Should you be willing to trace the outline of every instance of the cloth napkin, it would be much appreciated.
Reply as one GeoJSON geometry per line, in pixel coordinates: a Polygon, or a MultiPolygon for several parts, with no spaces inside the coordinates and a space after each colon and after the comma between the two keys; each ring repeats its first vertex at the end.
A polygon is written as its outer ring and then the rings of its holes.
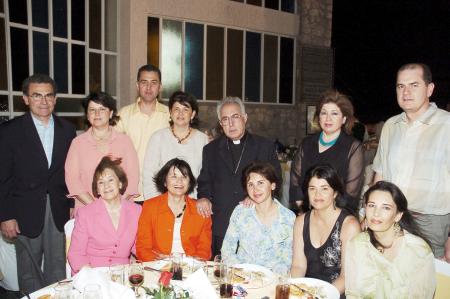
{"type": "Polygon", "coordinates": [[[192,273],[183,283],[184,287],[191,293],[194,299],[214,299],[219,298],[214,288],[202,268],[199,268],[196,272],[192,273]]]}
{"type": "Polygon", "coordinates": [[[109,279],[108,271],[104,269],[100,268],[88,268],[86,267],[81,269],[81,271],[73,277],[73,285],[78,291],[83,292],[86,285],[91,284],[97,284],[101,287],[103,299],[135,299],[134,292],[128,287],[122,285],[118,283],[114,282],[109,279]]]}

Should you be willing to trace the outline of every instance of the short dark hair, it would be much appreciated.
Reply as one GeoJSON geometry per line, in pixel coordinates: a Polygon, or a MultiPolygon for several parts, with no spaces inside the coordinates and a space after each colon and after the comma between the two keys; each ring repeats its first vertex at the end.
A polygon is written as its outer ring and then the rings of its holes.
{"type": "Polygon", "coordinates": [[[141,80],[140,79],[140,76],[142,72],[154,72],[158,74],[159,81],[161,82],[161,72],[159,68],[155,66],[150,64],[147,64],[142,66],[138,69],[137,76],[137,81],[141,80]]]}
{"type": "MultiPolygon", "coordinates": [[[[371,194],[375,191],[381,191],[389,193],[391,196],[397,209],[397,212],[403,212],[402,216],[399,222],[400,227],[408,232],[421,238],[426,242],[430,244],[428,240],[424,236],[422,232],[416,223],[413,216],[408,209],[408,204],[407,200],[405,196],[402,192],[395,184],[385,181],[378,181],[365,192],[364,196],[364,203],[367,204],[371,194]]],[[[373,232],[370,228],[367,228],[367,233],[368,231],[370,237],[370,241],[375,248],[383,248],[382,244],[377,240],[373,232]]]]}
{"type": "Polygon", "coordinates": [[[242,172],[241,184],[242,184],[244,190],[247,190],[247,183],[250,177],[250,173],[255,173],[261,175],[271,183],[275,183],[276,185],[276,189],[278,189],[279,183],[279,179],[277,176],[276,171],[273,165],[268,162],[257,161],[250,163],[247,167],[246,166],[242,172]]]}
{"type": "Polygon", "coordinates": [[[93,178],[92,187],[93,195],[98,198],[99,196],[97,188],[97,182],[106,169],[110,169],[115,173],[122,185],[119,191],[122,196],[125,192],[128,185],[128,180],[125,172],[121,166],[120,166],[122,159],[120,158],[115,159],[110,156],[104,156],[96,168],[94,174],[93,178]]]}
{"type": "Polygon", "coordinates": [[[339,108],[346,119],[344,126],[344,130],[347,134],[351,134],[353,126],[355,121],[354,112],[354,108],[349,98],[345,95],[336,90],[328,90],[322,93],[320,97],[319,102],[316,107],[315,117],[317,121],[319,118],[320,112],[322,108],[325,104],[332,103],[336,104],[339,108]]]}
{"type": "Polygon", "coordinates": [[[113,114],[109,121],[110,126],[111,125],[115,125],[119,119],[119,117],[117,114],[117,108],[116,101],[113,97],[108,94],[104,92],[92,92],[84,99],[83,99],[82,103],[83,109],[84,107],[86,117],[87,117],[88,111],[88,107],[90,102],[94,102],[103,106],[107,108],[111,111],[113,112],[113,114]]]}
{"type": "MultiPolygon", "coordinates": [[[[192,95],[188,93],[181,91],[176,91],[170,96],[168,104],[169,110],[170,111],[171,111],[174,104],[178,103],[186,107],[191,108],[195,112],[195,116],[191,122],[191,126],[196,126],[198,123],[198,106],[196,98],[192,95]]],[[[170,122],[170,125],[173,125],[173,120],[171,118],[170,122]]]]}
{"type": "Polygon", "coordinates": [[[188,163],[181,159],[175,158],[168,161],[158,172],[153,179],[154,184],[155,183],[156,187],[159,192],[163,193],[167,192],[166,181],[167,177],[171,168],[176,168],[182,173],[184,177],[189,177],[189,186],[187,192],[187,194],[191,193],[194,189],[196,185],[196,180],[188,163]]]}
{"type": "Polygon", "coordinates": [[[337,194],[335,201],[337,207],[341,208],[346,210],[355,216],[357,204],[354,203],[355,199],[345,193],[345,189],[342,180],[335,169],[331,165],[327,164],[320,164],[311,168],[307,171],[303,185],[303,190],[305,197],[302,203],[302,207],[305,212],[311,209],[309,195],[308,191],[309,183],[312,178],[324,179],[337,194]]]}
{"type": "Polygon", "coordinates": [[[52,86],[53,92],[56,96],[57,90],[57,86],[55,81],[49,76],[45,74],[34,74],[26,78],[22,83],[22,90],[23,94],[28,96],[28,92],[30,84],[49,84],[52,86]]]}
{"type": "Polygon", "coordinates": [[[406,70],[410,70],[418,68],[422,69],[423,73],[423,77],[422,75],[424,81],[427,85],[431,83],[432,83],[432,74],[430,69],[429,66],[423,63],[407,63],[409,64],[405,64],[400,67],[397,72],[397,76],[402,71],[406,70]]]}

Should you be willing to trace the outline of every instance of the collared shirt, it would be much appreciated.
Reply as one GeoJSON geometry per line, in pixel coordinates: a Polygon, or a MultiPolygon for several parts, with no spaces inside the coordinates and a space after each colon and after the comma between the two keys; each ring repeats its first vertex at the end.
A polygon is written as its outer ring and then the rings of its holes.
{"type": "Polygon", "coordinates": [[[223,259],[229,264],[248,263],[257,264],[268,268],[279,274],[284,274],[288,272],[291,266],[292,257],[293,227],[295,219],[295,214],[283,206],[275,199],[274,200],[278,207],[278,217],[270,226],[264,225],[257,216],[255,207],[246,208],[239,204],[234,210],[223,242],[221,250],[223,259]]]}
{"type": "Polygon", "coordinates": [[[389,181],[397,185],[405,195],[408,201],[408,208],[412,211],[425,214],[442,215],[450,213],[450,113],[437,108],[432,102],[427,111],[412,123],[408,123],[406,114],[402,113],[389,119],[384,126],[382,132],[376,156],[374,160],[373,170],[381,175],[383,180],[389,181]]]}
{"type": "Polygon", "coordinates": [[[50,169],[52,159],[52,155],[54,139],[54,120],[52,114],[50,117],[48,124],[46,124],[38,119],[31,113],[32,118],[42,144],[48,162],[48,166],[50,169]]]}
{"type": "MultiPolygon", "coordinates": [[[[157,101],[155,110],[151,116],[141,112],[139,105],[140,100],[142,99],[138,98],[136,103],[131,104],[121,108],[118,114],[120,115],[120,119],[115,127],[120,132],[122,132],[129,136],[138,154],[140,174],[139,191],[142,195],[142,172],[147,144],[151,136],[158,130],[169,126],[169,122],[170,116],[168,107],[158,102],[157,101]]],[[[142,196],[136,200],[143,200],[142,196]]]]}

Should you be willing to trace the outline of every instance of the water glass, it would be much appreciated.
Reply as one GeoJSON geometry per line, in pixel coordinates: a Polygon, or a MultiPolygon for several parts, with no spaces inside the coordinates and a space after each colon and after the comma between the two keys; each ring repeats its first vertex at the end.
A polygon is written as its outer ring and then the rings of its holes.
{"type": "Polygon", "coordinates": [[[229,268],[226,264],[222,263],[219,267],[220,274],[218,279],[219,281],[219,286],[220,298],[231,298],[233,293],[233,289],[232,280],[234,273],[234,272],[233,268],[229,268]]]}
{"type": "Polygon", "coordinates": [[[71,299],[73,298],[72,293],[72,284],[67,282],[61,282],[56,285],[54,289],[55,289],[55,293],[54,298],[57,299],[71,299]]]}
{"type": "Polygon", "coordinates": [[[83,299],[100,299],[102,298],[102,294],[100,285],[96,284],[89,284],[85,286],[83,293],[83,299]]]}
{"type": "Polygon", "coordinates": [[[109,271],[110,279],[113,281],[123,285],[125,283],[124,280],[124,266],[122,265],[113,265],[109,267],[109,271]]]}

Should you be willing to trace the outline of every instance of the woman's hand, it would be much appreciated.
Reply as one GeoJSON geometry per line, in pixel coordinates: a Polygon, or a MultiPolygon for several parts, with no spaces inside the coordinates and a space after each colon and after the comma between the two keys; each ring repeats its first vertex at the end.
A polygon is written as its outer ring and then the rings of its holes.
{"type": "Polygon", "coordinates": [[[254,206],[255,204],[248,196],[243,199],[245,200],[240,201],[239,204],[240,204],[246,208],[249,208],[254,206]]]}
{"type": "Polygon", "coordinates": [[[210,217],[210,216],[212,213],[212,205],[209,199],[205,198],[201,198],[197,200],[197,210],[200,215],[204,218],[210,217]]]}

